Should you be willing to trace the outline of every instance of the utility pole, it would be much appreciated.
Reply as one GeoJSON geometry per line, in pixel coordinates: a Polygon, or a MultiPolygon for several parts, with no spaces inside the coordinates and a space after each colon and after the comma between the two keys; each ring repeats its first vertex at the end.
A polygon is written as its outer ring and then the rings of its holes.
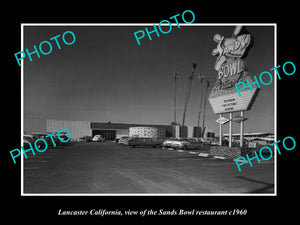
{"type": "MultiPolygon", "coordinates": [[[[197,129],[197,138],[199,133],[199,135],[200,137],[202,132],[198,133],[199,132],[200,128],[200,119],[202,107],[203,97],[203,87],[200,87],[201,92],[202,92],[201,94],[200,103],[198,116],[197,127],[198,131],[197,129]]],[[[202,74],[200,74],[197,76],[200,81],[200,85],[202,86],[204,78],[202,74]]]]}
{"type": "Polygon", "coordinates": [[[203,129],[202,133],[202,137],[204,137],[204,133],[205,129],[204,131],[205,121],[205,115],[206,107],[207,97],[208,87],[210,86],[210,82],[208,78],[205,78],[206,86],[205,94],[204,105],[204,113],[202,127],[202,131],[203,129]]]}
{"type": "Polygon", "coordinates": [[[176,111],[177,109],[176,104],[177,88],[177,79],[181,78],[179,74],[177,73],[179,72],[175,72],[174,77],[175,84],[174,89],[174,116],[173,131],[173,137],[177,136],[176,135],[176,128],[177,124],[176,119],[176,111]]]}
{"type": "Polygon", "coordinates": [[[183,130],[185,122],[186,114],[187,107],[190,95],[192,82],[194,77],[195,67],[196,69],[197,65],[196,63],[193,63],[193,68],[192,73],[189,77],[189,80],[186,94],[185,99],[184,108],[182,124],[181,127],[182,125],[181,133],[181,137],[183,137],[183,130]]]}

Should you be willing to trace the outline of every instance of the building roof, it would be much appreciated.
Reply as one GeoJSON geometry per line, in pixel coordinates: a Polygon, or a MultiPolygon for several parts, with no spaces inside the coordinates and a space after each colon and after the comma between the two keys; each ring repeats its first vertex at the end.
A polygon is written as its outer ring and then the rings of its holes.
{"type": "Polygon", "coordinates": [[[266,137],[250,137],[246,139],[249,141],[261,140],[266,141],[274,141],[274,138],[266,137]]]}
{"type": "Polygon", "coordinates": [[[170,125],[157,125],[139,124],[134,124],[116,123],[105,123],[95,122],[91,122],[91,129],[129,129],[131,127],[148,127],[165,128],[170,128],[171,130],[172,126],[170,125]]]}
{"type": "MultiPolygon", "coordinates": [[[[265,132],[247,132],[243,134],[245,135],[243,136],[268,136],[273,135],[273,133],[265,132]]],[[[233,136],[240,136],[240,133],[235,133],[233,134],[231,135],[233,136]]],[[[229,136],[229,134],[223,134],[223,136],[229,136]]]]}

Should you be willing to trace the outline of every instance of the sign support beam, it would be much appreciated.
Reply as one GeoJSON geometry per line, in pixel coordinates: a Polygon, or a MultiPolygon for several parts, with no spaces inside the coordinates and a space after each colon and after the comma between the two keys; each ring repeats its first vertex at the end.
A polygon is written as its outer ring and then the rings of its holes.
{"type": "Polygon", "coordinates": [[[241,116],[242,117],[242,121],[240,123],[240,146],[242,149],[243,145],[243,139],[244,125],[244,111],[241,111],[240,117],[241,116]]]}
{"type": "Polygon", "coordinates": [[[229,147],[232,147],[232,112],[229,113],[230,118],[228,119],[230,119],[229,124],[229,147]]]}
{"type": "MultiPolygon", "coordinates": [[[[222,125],[223,124],[219,123],[219,145],[222,146],[222,125]]],[[[219,114],[219,117],[222,118],[222,114],[219,114]]]]}

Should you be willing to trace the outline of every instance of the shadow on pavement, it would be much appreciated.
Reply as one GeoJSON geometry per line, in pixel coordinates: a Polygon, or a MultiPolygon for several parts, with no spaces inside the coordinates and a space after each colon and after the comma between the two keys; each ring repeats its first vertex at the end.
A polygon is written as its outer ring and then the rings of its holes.
{"type": "Polygon", "coordinates": [[[270,183],[262,181],[256,180],[249,178],[241,176],[237,176],[237,178],[245,180],[251,182],[262,184],[266,185],[265,186],[260,188],[257,188],[251,191],[248,192],[250,193],[273,193],[274,191],[274,183],[270,183]]]}

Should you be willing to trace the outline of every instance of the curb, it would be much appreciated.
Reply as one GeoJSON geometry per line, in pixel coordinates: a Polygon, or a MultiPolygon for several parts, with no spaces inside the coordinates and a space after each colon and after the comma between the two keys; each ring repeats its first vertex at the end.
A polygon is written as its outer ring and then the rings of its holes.
{"type": "Polygon", "coordinates": [[[220,156],[213,156],[208,153],[203,153],[203,152],[198,154],[198,152],[192,151],[188,151],[179,149],[175,149],[168,147],[163,147],[163,149],[171,150],[172,151],[177,150],[177,152],[188,152],[189,154],[193,154],[203,158],[208,158],[221,159],[225,160],[223,159],[227,159],[226,157],[220,156]]]}
{"type": "Polygon", "coordinates": [[[213,156],[213,158],[220,159],[226,159],[226,157],[220,156],[213,156]]]}
{"type": "Polygon", "coordinates": [[[198,154],[198,153],[193,151],[189,151],[190,154],[198,154]]]}
{"type": "Polygon", "coordinates": [[[207,153],[199,153],[198,156],[201,157],[207,158],[211,156],[207,153]]]}
{"type": "MultiPolygon", "coordinates": [[[[237,160],[237,162],[238,162],[241,163],[239,162],[244,162],[244,160],[237,160]]],[[[247,159],[245,163],[247,163],[245,164],[249,163],[247,159]]],[[[235,159],[232,160],[235,161],[235,159]]]]}

